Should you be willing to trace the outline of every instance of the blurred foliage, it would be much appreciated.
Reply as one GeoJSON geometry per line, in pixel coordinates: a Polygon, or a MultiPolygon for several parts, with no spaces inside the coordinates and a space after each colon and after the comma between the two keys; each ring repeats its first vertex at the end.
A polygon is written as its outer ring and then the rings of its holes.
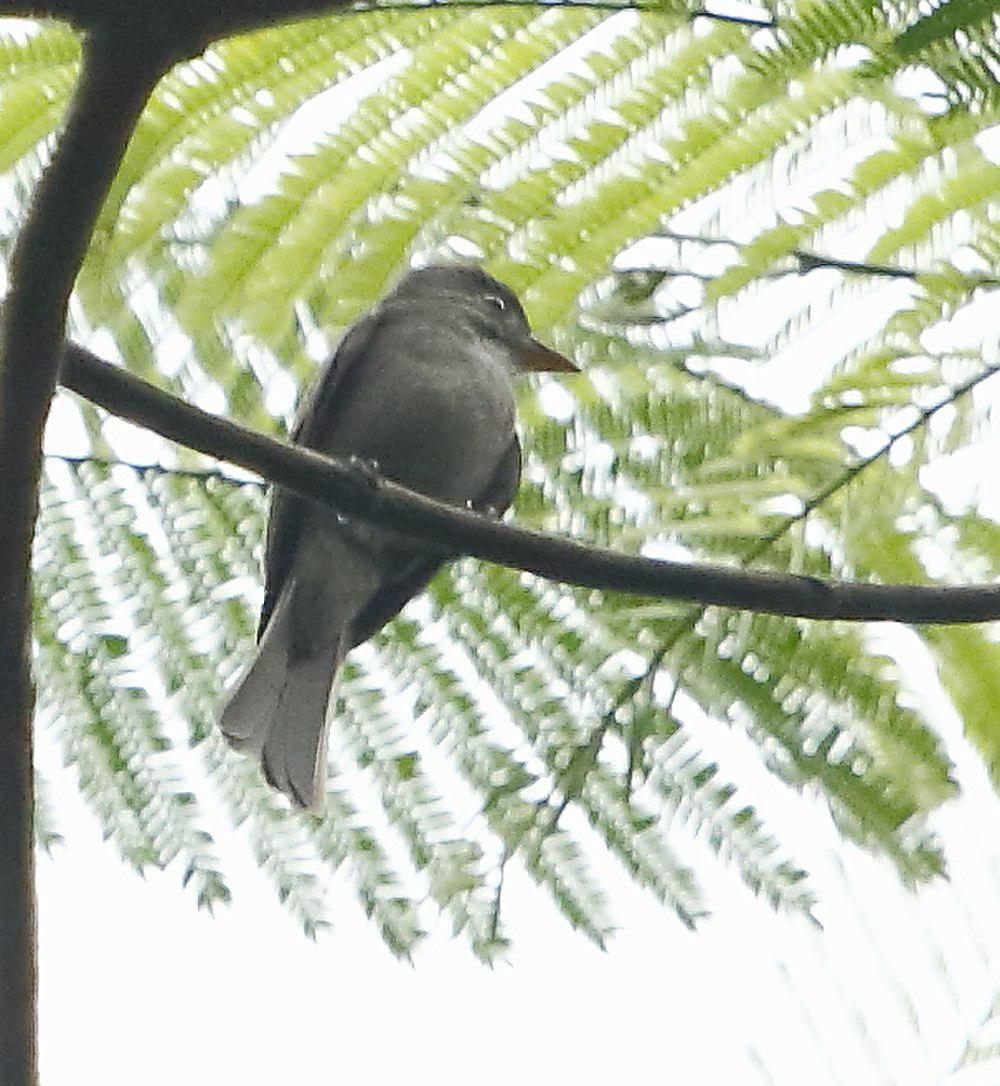
{"type": "MultiPolygon", "coordinates": [[[[999,364],[994,322],[1000,249],[996,19],[994,4],[799,0],[739,23],[674,4],[611,13],[567,5],[349,12],[226,41],[167,75],[144,114],[103,215],[73,302],[74,335],[195,402],[276,433],[337,336],[414,261],[476,258],[521,293],[540,336],[576,356],[585,374],[569,381],[539,380],[521,390],[525,475],[516,520],[620,549],[888,582],[994,578],[1000,571],[1000,531],[983,510],[988,484],[944,496],[929,477],[986,436],[992,410],[986,381],[999,364]]],[[[704,847],[774,907],[810,915],[809,855],[791,855],[780,824],[765,813],[769,788],[794,804],[822,796],[840,832],[918,884],[946,868],[929,816],[958,790],[948,754],[889,659],[861,628],[737,614],[573,589],[484,564],[461,560],[351,662],[339,691],[325,816],[292,812],[220,741],[213,724],[223,686],[251,654],[265,498],[260,486],[228,477],[61,396],[54,418],[36,556],[38,680],[46,721],[103,831],[134,866],[177,864],[202,905],[229,899],[209,828],[221,805],[244,829],[261,867],[310,934],[326,924],[323,884],[341,866],[391,950],[408,956],[437,908],[487,962],[506,948],[500,895],[505,864],[521,863],[573,925],[602,946],[612,923],[593,857],[609,855],[689,926],[710,907],[691,862],[704,847]]],[[[78,43],[65,28],[0,25],[0,233],[7,252],[77,73],[78,43]]],[[[1000,773],[996,647],[987,629],[927,629],[922,635],[986,765],[1000,773]]],[[[39,814],[39,839],[54,842],[59,812],[39,814]]]]}

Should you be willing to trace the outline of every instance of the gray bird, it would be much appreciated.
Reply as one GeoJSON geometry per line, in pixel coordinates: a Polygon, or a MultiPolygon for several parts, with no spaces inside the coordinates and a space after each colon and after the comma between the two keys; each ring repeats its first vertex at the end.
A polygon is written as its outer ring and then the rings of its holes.
{"type": "MultiPolygon", "coordinates": [[[[349,329],[304,404],[292,433],[292,441],[340,458],[357,457],[391,480],[449,504],[501,513],[511,504],[520,480],[521,458],[515,424],[514,374],[525,371],[576,371],[573,363],[534,339],[520,302],[510,289],[475,266],[448,265],[411,270],[382,302],[349,329]]],[[[221,714],[221,729],[233,746],[259,756],[266,779],[298,806],[320,809],[326,765],[327,709],[337,671],[349,650],[372,636],[424,587],[449,554],[446,547],[432,548],[381,527],[347,519],[278,487],[272,495],[266,543],[265,597],[259,625],[257,654],[221,714]]]]}

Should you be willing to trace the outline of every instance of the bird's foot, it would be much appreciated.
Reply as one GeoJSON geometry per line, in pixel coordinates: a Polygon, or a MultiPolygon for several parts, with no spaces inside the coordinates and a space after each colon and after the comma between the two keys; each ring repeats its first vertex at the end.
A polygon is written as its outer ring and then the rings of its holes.
{"type": "Polygon", "coordinates": [[[469,499],[466,503],[466,509],[490,520],[500,520],[502,516],[502,512],[495,506],[491,504],[485,505],[479,505],[469,499]]]}
{"type": "Polygon", "coordinates": [[[349,464],[369,485],[373,489],[377,489],[380,483],[379,465],[376,460],[362,457],[352,454],[348,459],[349,464]]]}

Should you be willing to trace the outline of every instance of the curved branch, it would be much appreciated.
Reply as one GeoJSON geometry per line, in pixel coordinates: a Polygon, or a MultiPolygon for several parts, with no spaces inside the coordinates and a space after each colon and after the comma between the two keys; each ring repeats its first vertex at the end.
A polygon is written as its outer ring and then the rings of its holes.
{"type": "Polygon", "coordinates": [[[36,974],[33,827],[32,712],[34,697],[30,669],[30,557],[35,524],[44,426],[56,384],[69,295],[83,259],[99,211],[140,112],[162,69],[155,56],[143,50],[123,51],[103,41],[87,41],[81,76],[62,138],[39,187],[11,260],[11,288],[6,303],[0,347],[0,476],[4,490],[0,538],[0,887],[0,1078],[6,1086],[33,1086],[36,1082],[36,974]]]}
{"type": "MultiPolygon", "coordinates": [[[[613,11],[629,10],[662,11],[655,2],[620,0],[432,0],[408,2],[368,0],[354,3],[349,0],[215,0],[208,2],[164,4],[162,0],[132,0],[126,5],[111,5],[105,0],[7,0],[7,14],[38,18],[46,17],[63,18],[84,31],[106,31],[139,42],[155,39],[172,48],[175,61],[197,54],[212,40],[288,21],[318,17],[337,11],[418,10],[447,7],[493,7],[506,6],[575,7],[613,11]]],[[[772,28],[778,24],[769,16],[735,15],[693,7],[688,18],[704,18],[758,28],[772,28]]]]}
{"type": "Polygon", "coordinates": [[[915,585],[864,585],[631,556],[539,532],[521,529],[443,504],[314,451],[288,445],[201,410],[100,359],[82,347],[71,343],[66,349],[60,380],[64,385],[115,414],[208,455],[233,463],[344,513],[382,524],[460,554],[468,554],[569,584],[798,617],[860,621],[891,620],[909,623],[968,623],[1000,619],[1000,586],[990,584],[950,587],[915,585]]]}

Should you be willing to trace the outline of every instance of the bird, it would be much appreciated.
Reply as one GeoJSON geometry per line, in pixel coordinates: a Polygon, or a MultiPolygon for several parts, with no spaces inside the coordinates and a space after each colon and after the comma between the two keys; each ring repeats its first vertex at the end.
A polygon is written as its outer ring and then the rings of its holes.
{"type": "MultiPolygon", "coordinates": [[[[530,371],[576,372],[574,362],[534,338],[523,308],[514,291],[474,264],[433,264],[410,270],[380,302],[347,330],[297,413],[291,441],[338,458],[442,502],[499,517],[510,506],[520,483],[521,449],[515,427],[514,375],[530,371]]],[[[411,598],[420,593],[451,554],[447,545],[427,545],[385,527],[350,518],[277,486],[270,498],[264,561],[265,584],[256,655],[230,695],[220,715],[220,728],[231,746],[259,759],[264,778],[296,806],[321,814],[325,788],[328,709],[338,670],[348,652],[377,633],[411,598]]]]}

